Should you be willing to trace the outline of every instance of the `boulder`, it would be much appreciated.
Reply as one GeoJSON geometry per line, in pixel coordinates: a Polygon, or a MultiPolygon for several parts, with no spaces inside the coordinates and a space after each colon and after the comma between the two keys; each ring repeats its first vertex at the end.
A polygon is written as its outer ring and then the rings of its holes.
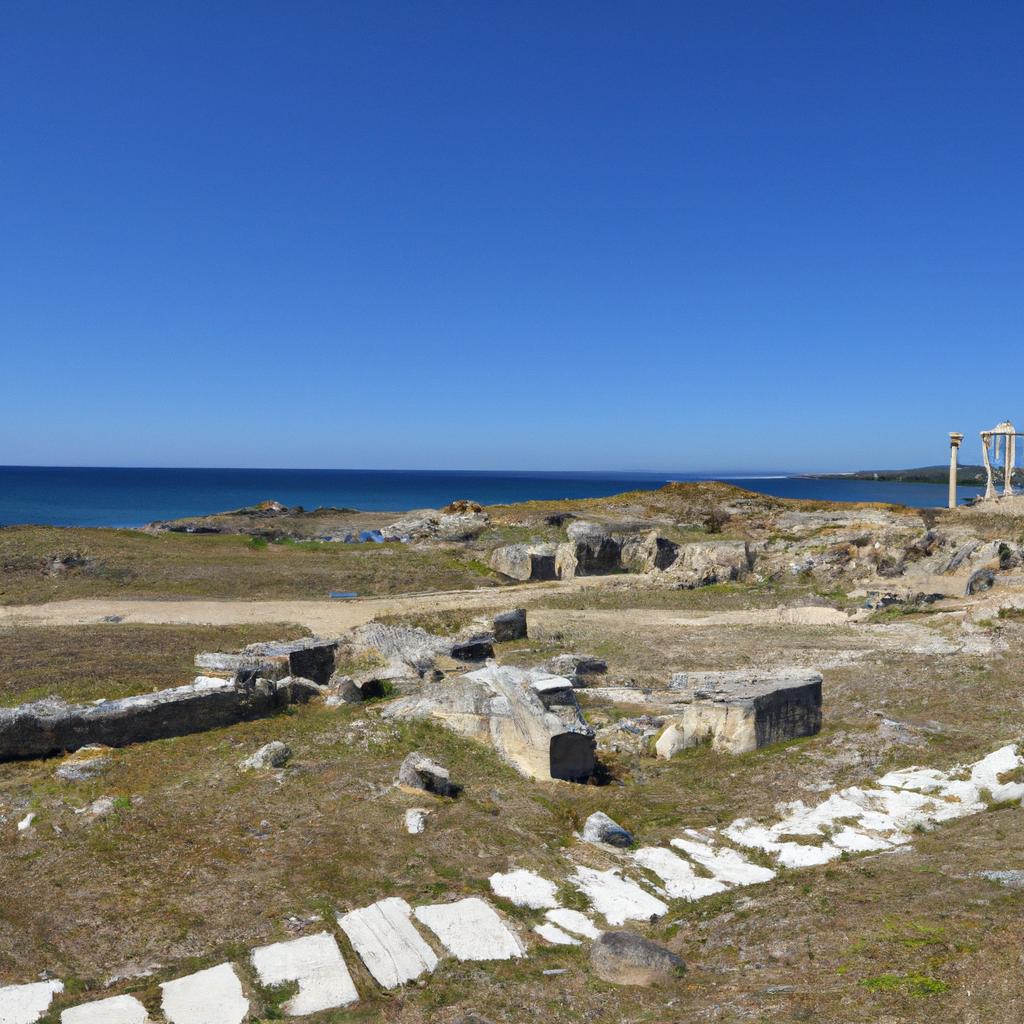
{"type": "Polygon", "coordinates": [[[966,585],[965,592],[966,596],[970,596],[991,589],[995,583],[995,574],[993,570],[987,568],[983,568],[975,571],[969,578],[966,585]]]}
{"type": "Polygon", "coordinates": [[[569,680],[535,670],[524,670],[508,666],[490,666],[424,688],[422,693],[390,702],[382,712],[388,720],[434,720],[452,731],[493,747],[502,758],[529,778],[586,781],[595,769],[593,732],[583,719],[569,680]]]}
{"type": "Polygon", "coordinates": [[[239,768],[243,770],[257,770],[283,767],[292,756],[291,748],[285,743],[281,741],[273,741],[258,749],[255,753],[248,758],[240,762],[239,768]]]}
{"type": "Polygon", "coordinates": [[[495,571],[512,579],[523,581],[536,581],[553,580],[559,577],[556,571],[556,544],[532,544],[518,543],[497,548],[491,553],[490,564],[495,571]]]}
{"type": "Polygon", "coordinates": [[[679,545],[661,536],[655,530],[628,536],[621,543],[621,566],[629,572],[643,574],[667,569],[678,559],[679,545]]]}
{"type": "Polygon", "coordinates": [[[624,848],[631,846],[635,840],[630,832],[619,825],[605,813],[599,811],[590,815],[585,822],[581,837],[585,842],[610,845],[615,847],[624,848]]]}
{"type": "Polygon", "coordinates": [[[304,680],[287,679],[279,681],[248,677],[231,680],[200,676],[191,685],[88,705],[71,705],[55,697],[12,708],[0,709],[0,761],[46,756],[95,744],[113,747],[194,733],[267,716],[295,701],[304,700],[321,688],[304,680]]]}
{"type": "Polygon", "coordinates": [[[676,673],[668,686],[685,700],[655,744],[657,756],[667,759],[682,750],[709,741],[714,749],[734,754],[743,753],[777,742],[816,734],[820,731],[822,716],[821,675],[812,671],[793,669],[774,673],[718,672],[676,673]]]}
{"type": "Polygon", "coordinates": [[[607,982],[620,985],[647,986],[670,981],[679,976],[685,969],[683,959],[668,950],[638,935],[623,931],[606,932],[592,944],[590,955],[592,968],[597,976],[607,982]]]}
{"type": "Polygon", "coordinates": [[[326,692],[326,705],[332,707],[347,704],[359,703],[364,700],[364,695],[362,690],[355,682],[351,676],[336,673],[331,679],[326,692]]]}
{"type": "Polygon", "coordinates": [[[499,613],[495,616],[493,622],[493,634],[495,642],[507,642],[527,638],[527,618],[526,609],[520,608],[499,613]]]}
{"type": "Polygon", "coordinates": [[[472,635],[462,638],[458,638],[453,641],[448,656],[457,661],[484,661],[495,656],[493,647],[494,637],[492,633],[472,635]]]}
{"type": "Polygon", "coordinates": [[[445,768],[418,752],[411,752],[402,762],[396,780],[397,784],[403,788],[428,792],[440,796],[455,796],[458,790],[451,784],[449,771],[445,768]]]}

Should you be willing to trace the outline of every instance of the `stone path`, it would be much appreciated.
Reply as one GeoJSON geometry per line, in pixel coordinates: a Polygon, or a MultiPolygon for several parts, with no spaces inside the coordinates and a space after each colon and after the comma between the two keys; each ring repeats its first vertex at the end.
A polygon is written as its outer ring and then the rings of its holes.
{"type": "MultiPolygon", "coordinates": [[[[1024,799],[1024,757],[1010,744],[972,764],[945,771],[915,767],[886,773],[871,787],[847,787],[811,807],[798,800],[785,806],[773,825],[741,818],[722,828],[684,829],[665,846],[647,846],[631,851],[603,848],[622,865],[604,871],[578,865],[567,879],[612,926],[663,916],[673,899],[693,901],[733,888],[768,882],[777,872],[762,861],[793,868],[824,864],[847,853],[881,851],[909,843],[915,830],[983,811],[988,802],[1024,799]]],[[[339,916],[336,922],[378,985],[389,990],[434,972],[440,959],[415,923],[425,928],[448,954],[461,961],[505,960],[527,956],[525,942],[489,903],[478,897],[415,907],[394,896],[339,916]]],[[[333,933],[324,932],[253,949],[250,960],[261,985],[296,982],[299,990],[281,1009],[294,1017],[357,1003],[359,996],[333,933]]],[[[235,964],[226,963],[162,984],[161,1020],[169,1024],[241,1024],[249,1018],[250,1002],[235,964]]],[[[491,888],[499,898],[544,915],[532,932],[554,945],[575,945],[601,935],[591,915],[559,905],[557,883],[521,868],[491,876],[491,888]]],[[[65,986],[57,979],[0,987],[0,1024],[36,1024],[65,986]]],[[[61,1013],[61,1024],[155,1024],[143,1005],[130,995],[82,1003],[61,1013]]]]}

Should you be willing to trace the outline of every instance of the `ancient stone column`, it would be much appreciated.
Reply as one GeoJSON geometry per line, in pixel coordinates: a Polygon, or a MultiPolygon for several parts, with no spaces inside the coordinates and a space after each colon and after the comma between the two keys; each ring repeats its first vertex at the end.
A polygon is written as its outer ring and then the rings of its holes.
{"type": "Polygon", "coordinates": [[[950,463],[948,505],[949,509],[955,509],[957,505],[958,451],[965,434],[958,432],[950,432],[950,463]]]}

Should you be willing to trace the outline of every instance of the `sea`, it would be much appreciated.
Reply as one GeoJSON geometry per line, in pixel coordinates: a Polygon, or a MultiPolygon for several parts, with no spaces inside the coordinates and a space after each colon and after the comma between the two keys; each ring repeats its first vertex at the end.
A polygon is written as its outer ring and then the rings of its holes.
{"type": "MultiPolygon", "coordinates": [[[[323,506],[373,511],[404,511],[421,508],[438,508],[460,497],[490,504],[546,499],[600,497],[637,489],[655,489],[672,480],[721,480],[758,492],[780,497],[845,502],[879,501],[922,507],[945,506],[948,489],[941,485],[846,479],[817,479],[793,475],[588,472],[365,470],[47,467],[0,466],[0,525],[25,524],[100,527],[137,527],[156,520],[225,511],[270,499],[311,509],[323,506]]],[[[977,488],[961,487],[961,501],[980,492],[977,488]]]]}

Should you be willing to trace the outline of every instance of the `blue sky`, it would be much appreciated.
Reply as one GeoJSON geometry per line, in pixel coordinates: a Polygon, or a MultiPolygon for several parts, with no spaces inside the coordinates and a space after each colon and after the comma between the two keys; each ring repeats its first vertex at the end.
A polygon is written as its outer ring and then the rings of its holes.
{"type": "MultiPolygon", "coordinates": [[[[0,343],[4,352],[0,464],[684,470],[849,469],[943,462],[950,428],[974,432],[1008,416],[1024,423],[1021,357],[1024,322],[1024,5],[1014,2],[511,2],[63,2],[8,0],[0,5],[0,343]]],[[[978,442],[969,436],[963,456],[978,462],[978,442]]]]}

